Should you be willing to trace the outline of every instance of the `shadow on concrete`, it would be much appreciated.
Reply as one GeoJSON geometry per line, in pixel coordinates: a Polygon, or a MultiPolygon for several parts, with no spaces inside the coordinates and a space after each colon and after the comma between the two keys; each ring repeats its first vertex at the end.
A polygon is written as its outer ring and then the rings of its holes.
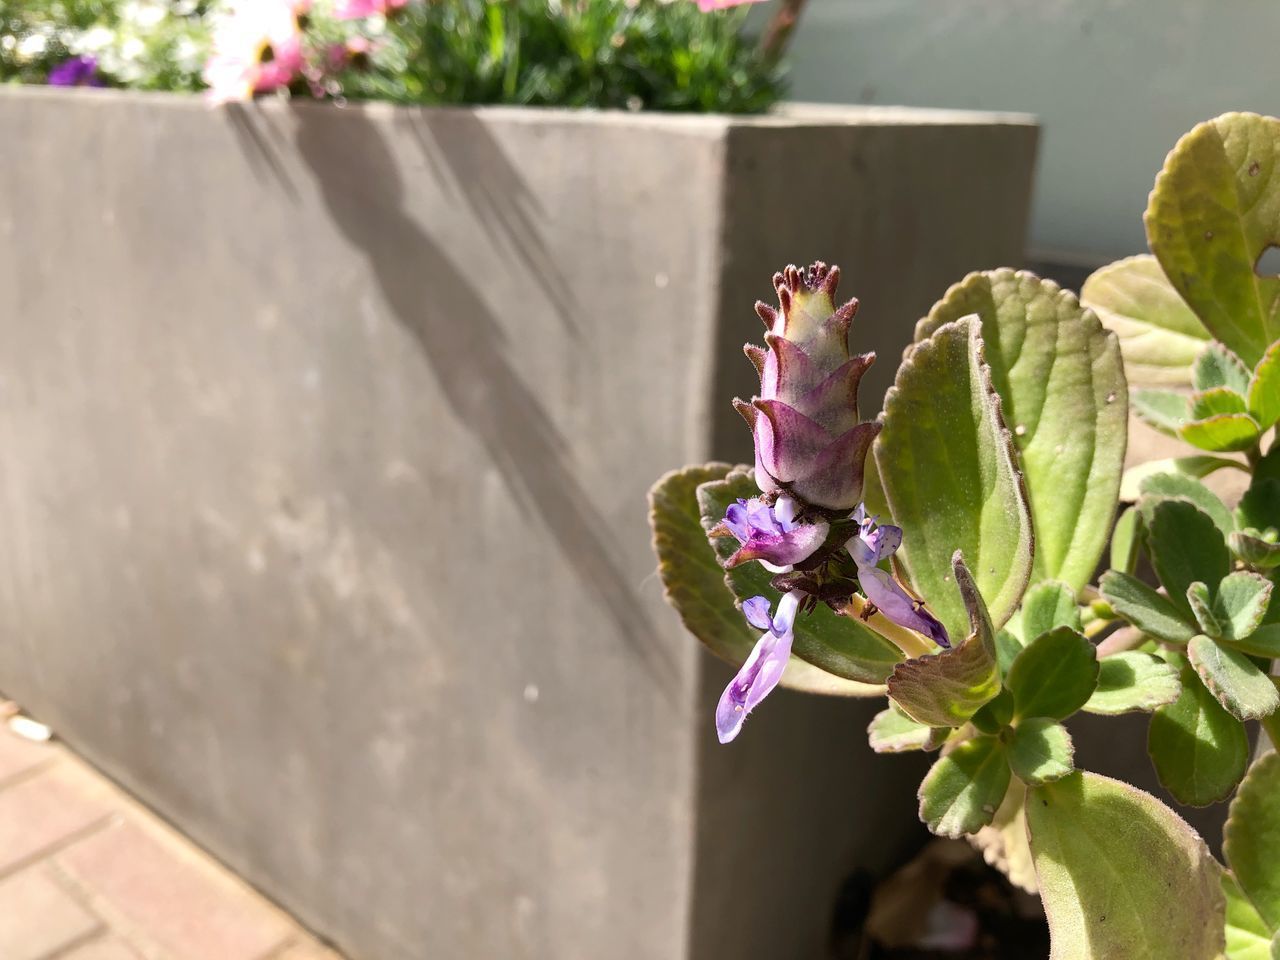
{"type": "Polygon", "coordinates": [[[492,239],[520,260],[528,276],[538,284],[567,330],[576,337],[582,332],[577,319],[580,312],[570,284],[549,249],[536,223],[546,215],[537,197],[532,194],[513,163],[481,118],[469,110],[434,110],[429,113],[416,110],[400,114],[428,164],[454,199],[464,201],[492,239]]]}
{"type": "MultiPolygon", "coordinates": [[[[391,313],[417,341],[457,421],[478,438],[514,495],[530,506],[579,579],[586,602],[598,601],[612,618],[621,637],[667,693],[674,695],[676,669],[670,653],[655,642],[659,635],[614,555],[606,521],[596,510],[572,467],[565,438],[559,433],[540,398],[524,382],[507,355],[503,330],[477,289],[495,264],[456,264],[404,209],[401,176],[379,129],[358,108],[335,114],[333,110],[296,108],[296,143],[301,160],[310,167],[335,224],[365,258],[391,313]]],[[[507,187],[514,197],[526,192],[512,168],[479,160],[490,137],[468,146],[477,166],[517,181],[507,185],[491,179],[483,189],[491,199],[482,202],[498,208],[507,187]]],[[[512,530],[512,536],[540,535],[536,532],[512,530]]],[[[451,156],[463,156],[459,146],[451,156]]]]}
{"type": "Polygon", "coordinates": [[[266,113],[251,104],[231,103],[223,107],[242,150],[258,178],[275,183],[295,206],[300,198],[297,187],[272,141],[278,134],[271,130],[270,121],[266,113]]]}

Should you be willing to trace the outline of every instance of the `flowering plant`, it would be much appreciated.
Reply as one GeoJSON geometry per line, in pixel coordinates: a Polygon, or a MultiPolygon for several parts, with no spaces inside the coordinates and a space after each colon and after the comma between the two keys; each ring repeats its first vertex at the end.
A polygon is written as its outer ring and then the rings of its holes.
{"type": "Polygon", "coordinates": [[[1231,113],[1194,129],[1175,147],[1156,183],[1145,219],[1153,255],[1115,263],[1089,279],[1081,301],[1048,280],[1006,269],[974,273],[951,288],[918,325],[877,419],[861,418],[857,383],[874,357],[849,351],[856,302],[836,305],[837,270],[820,263],[776,275],[777,307],[759,304],[766,345],[745,347],[761,378],[757,397],[734,402],[753,432],[755,464],[694,466],[662,477],[650,494],[654,544],[668,598],[692,633],[737,669],[713,712],[720,741],[751,735],[744,722],[778,686],[831,695],[888,697],[867,733],[875,752],[937,751],[918,793],[920,818],[937,835],[969,838],[1019,886],[1042,895],[1056,958],[1234,960],[1280,956],[1280,756],[1269,750],[1249,765],[1248,722],[1280,738],[1280,693],[1270,673],[1280,649],[1280,344],[1280,278],[1256,272],[1264,251],[1280,244],[1280,120],[1231,113]],[[1076,769],[1068,720],[1079,713],[1150,713],[1149,753],[1161,783],[1178,803],[1204,806],[1233,796],[1222,863],[1171,807],[1131,785],[1076,769]],[[1131,384],[1136,415],[1204,451],[1123,471],[1131,384]],[[1199,481],[1218,469],[1241,472],[1249,487],[1233,510],[1199,481]],[[1110,539],[1110,570],[1090,584],[1110,539]]]}
{"type": "Polygon", "coordinates": [[[758,40],[746,27],[747,8],[758,0],[65,0],[0,0],[0,80],[187,90],[207,88],[216,103],[281,92],[320,98],[355,98],[431,104],[506,104],[692,111],[761,112],[783,93],[781,57],[804,0],[770,0],[774,10],[758,40]]]}

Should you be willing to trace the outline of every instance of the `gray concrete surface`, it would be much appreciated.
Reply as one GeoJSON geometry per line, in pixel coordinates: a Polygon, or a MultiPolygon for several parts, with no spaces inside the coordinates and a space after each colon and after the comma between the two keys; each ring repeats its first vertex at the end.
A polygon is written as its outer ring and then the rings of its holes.
{"type": "Polygon", "coordinates": [[[863,299],[857,343],[883,352],[866,406],[874,407],[917,317],[964,272],[1020,259],[1037,131],[1024,117],[848,110],[757,119],[274,104],[216,112],[191,98],[0,88],[0,688],[215,854],[357,960],[819,958],[839,879],[853,869],[885,870],[916,842],[913,759],[870,757],[862,731],[876,704],[776,695],[732,748],[715,745],[711,707],[729,672],[703,655],[662,602],[647,538],[644,492],[657,474],[688,461],[743,455],[748,439],[727,401],[752,385],[740,344],[760,331],[750,308],[780,264],[822,257],[846,266],[845,290],[863,299]]]}

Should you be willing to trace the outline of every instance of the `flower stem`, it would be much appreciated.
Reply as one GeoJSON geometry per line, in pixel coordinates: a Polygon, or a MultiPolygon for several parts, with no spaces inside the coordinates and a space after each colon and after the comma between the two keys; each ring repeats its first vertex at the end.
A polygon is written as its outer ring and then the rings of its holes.
{"type": "MultiPolygon", "coordinates": [[[[932,654],[939,652],[936,646],[915,632],[899,626],[880,614],[875,614],[864,621],[872,629],[899,647],[909,659],[932,654]]],[[[856,619],[863,619],[862,614],[868,601],[855,593],[842,611],[843,615],[856,619]]]]}
{"type": "Polygon", "coordinates": [[[777,10],[763,34],[760,45],[760,52],[765,60],[776,63],[784,55],[807,0],[780,0],[777,10]]]}

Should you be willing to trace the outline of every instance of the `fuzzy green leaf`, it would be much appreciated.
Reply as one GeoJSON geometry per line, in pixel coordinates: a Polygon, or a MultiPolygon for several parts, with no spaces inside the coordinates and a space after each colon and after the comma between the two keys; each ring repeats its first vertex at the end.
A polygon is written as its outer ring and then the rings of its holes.
{"type": "Polygon", "coordinates": [[[1256,421],[1246,413],[1228,413],[1214,415],[1184,423],[1178,431],[1178,436],[1198,448],[1214,452],[1236,452],[1250,449],[1258,444],[1262,431],[1256,421]]]}
{"type": "Polygon", "coordinates": [[[1176,669],[1158,657],[1140,651],[1123,651],[1104,658],[1100,661],[1097,688],[1082,709],[1086,712],[1105,715],[1116,715],[1131,712],[1152,712],[1157,708],[1176,701],[1181,691],[1181,683],[1176,669]]]}
{"type": "Polygon", "coordinates": [[[888,680],[888,690],[891,697],[907,714],[919,722],[934,727],[959,727],[1001,691],[994,630],[984,603],[958,550],[953,559],[954,576],[965,605],[970,626],[969,634],[963,643],[937,654],[912,659],[897,665],[888,680]]]}
{"type": "MultiPolygon", "coordinates": [[[[744,662],[758,639],[758,632],[747,624],[725,582],[725,576],[700,520],[696,490],[700,484],[725,478],[732,468],[727,464],[710,464],[672,472],[660,479],[650,492],[650,517],[659,569],[668,602],[676,609],[687,629],[716,655],[736,666],[744,662]]],[[[815,693],[855,696],[878,695],[884,688],[835,677],[794,657],[790,661],[781,681],[783,686],[815,693]]]]}
{"type": "Polygon", "coordinates": [[[1066,627],[1078,631],[1083,629],[1075,594],[1068,585],[1056,581],[1045,581],[1028,590],[1021,609],[1021,624],[1024,638],[1031,640],[1056,627],[1066,627]]]}
{"type": "Polygon", "coordinates": [[[934,834],[946,837],[959,837],[970,834],[991,823],[1010,783],[1010,772],[1003,745],[994,737],[983,736],[967,741],[936,761],[924,779],[919,790],[920,818],[934,834]]]}
{"type": "Polygon", "coordinates": [[[1141,515],[1136,508],[1131,506],[1125,509],[1118,518],[1113,531],[1110,550],[1110,567],[1127,574],[1132,574],[1137,566],[1145,533],[1141,523],[1141,515]]]}
{"type": "Polygon", "coordinates": [[[1253,633],[1261,623],[1268,609],[1273,590],[1272,582],[1256,573],[1244,571],[1236,571],[1224,578],[1219,585],[1214,600],[1214,616],[1222,628],[1221,636],[1228,640],[1244,639],[1253,633]]]}
{"type": "Polygon", "coordinates": [[[1068,627],[1060,627],[1043,634],[1030,642],[1017,656],[1009,669],[1005,684],[1015,700],[1017,718],[1046,717],[1060,720],[1072,715],[1086,703],[1096,689],[1099,670],[1095,647],[1086,638],[1068,627]]]}
{"type": "Polygon", "coordinates": [[[1231,533],[1228,541],[1232,554],[1249,565],[1264,570],[1270,570],[1280,565],[1280,543],[1271,542],[1242,532],[1231,533]]]}
{"type": "Polygon", "coordinates": [[[1202,840],[1180,817],[1153,797],[1129,785],[1091,773],[1078,772],[1059,781],[1028,789],[1026,807],[1029,838],[1051,934],[1051,960],[1215,960],[1224,946],[1224,898],[1219,883],[1220,870],[1202,840]]]}
{"type": "MultiPolygon", "coordinates": [[[[819,604],[812,611],[797,618],[794,630],[793,661],[797,658],[837,677],[866,684],[882,684],[903,656],[898,648],[857,618],[839,615],[824,604],[819,604]]],[[[737,500],[758,494],[750,467],[736,467],[724,479],[704,483],[697,488],[696,494],[702,530],[708,531],[721,522],[729,505],[737,500]]],[[[722,574],[738,603],[757,595],[766,596],[775,611],[781,595],[772,585],[772,574],[758,563],[745,563],[722,574]]],[[[735,551],[739,545],[733,537],[716,537],[712,546],[722,563],[735,551]]],[[[784,683],[791,670],[789,666],[784,673],[784,683]]]]}
{"type": "Polygon", "coordinates": [[[1224,709],[1210,691],[1204,686],[1194,668],[1187,664],[1181,672],[1182,691],[1177,701],[1156,710],[1151,719],[1148,735],[1148,749],[1160,781],[1179,802],[1193,806],[1206,806],[1226,798],[1244,774],[1248,762],[1249,744],[1244,725],[1224,709]]]}
{"type": "Polygon", "coordinates": [[[1258,275],[1254,266],[1270,246],[1280,244],[1280,120],[1243,113],[1229,113],[1195,127],[1175,145],[1155,183],[1145,217],[1149,244],[1167,277],[1211,333],[1252,367],[1280,334],[1280,279],[1258,275]]]}
{"type": "Polygon", "coordinates": [[[1240,889],[1238,883],[1230,872],[1224,871],[1222,875],[1222,886],[1226,901],[1226,921],[1225,925],[1226,943],[1225,960],[1272,960],[1272,934],[1253,906],[1240,889]]]}
{"type": "Polygon", "coordinates": [[[967,613],[951,582],[951,557],[958,548],[968,559],[997,626],[1004,624],[1019,603],[1031,573],[1033,548],[1031,519],[1011,437],[1002,419],[999,396],[994,392],[978,320],[968,319],[940,327],[927,341],[916,344],[901,366],[885,401],[882,432],[873,448],[892,520],[905,531],[899,554],[910,580],[953,636],[963,636],[967,613]]]}
{"type": "Polygon", "coordinates": [[[1086,280],[1081,290],[1081,302],[1095,311],[1103,324],[1118,336],[1126,375],[1131,386],[1190,386],[1190,368],[1210,337],[1203,325],[1168,281],[1154,256],[1143,254],[1118,261],[1101,268],[1086,280]]]}
{"type": "Polygon", "coordinates": [[[980,318],[994,385],[1002,400],[1004,413],[1013,432],[1026,482],[1035,532],[1034,580],[1057,579],[1078,590],[1091,579],[1110,532],[1123,465],[1127,427],[1127,389],[1119,343],[1072,293],[1030,273],[1002,269],[972,274],[952,287],[917,326],[916,340],[926,338],[944,324],[975,313],[980,318]]]}
{"type": "Polygon", "coordinates": [[[1246,397],[1232,389],[1224,387],[1216,387],[1192,395],[1190,399],[1190,417],[1197,421],[1223,414],[1247,413],[1246,397]]]}
{"type": "Polygon", "coordinates": [[[1100,580],[1100,592],[1107,601],[1127,622],[1160,639],[1175,643],[1186,643],[1195,633],[1188,610],[1185,614],[1167,598],[1134,577],[1116,570],[1110,570],[1100,580]]]}
{"type": "Polygon", "coordinates": [[[1243,471],[1247,469],[1242,462],[1234,458],[1203,455],[1195,455],[1187,457],[1171,458],[1144,462],[1130,468],[1123,474],[1120,497],[1125,501],[1137,501],[1140,496],[1140,485],[1149,477],[1156,474],[1176,472],[1197,478],[1202,478],[1222,469],[1233,468],[1243,471]]]}
{"type": "Polygon", "coordinates": [[[1192,583],[1187,590],[1187,599],[1200,630],[1212,637],[1221,637],[1223,630],[1222,625],[1218,622],[1217,617],[1213,609],[1213,597],[1207,585],[1198,581],[1192,583]]]}
{"type": "Polygon", "coordinates": [[[1188,397],[1183,394],[1165,390],[1147,389],[1140,389],[1133,392],[1131,401],[1134,412],[1145,424],[1171,436],[1177,436],[1180,429],[1190,418],[1188,397]]]}
{"type": "Polygon", "coordinates": [[[1188,587],[1195,581],[1216,585],[1230,571],[1231,559],[1222,534],[1212,518],[1193,504],[1182,500],[1162,500],[1143,513],[1148,515],[1148,542],[1156,572],[1170,599],[1182,614],[1189,618],[1192,612],[1186,596],[1188,587]]]}
{"type": "Polygon", "coordinates": [[[1016,727],[1007,747],[1008,761],[1013,774],[1025,783],[1032,786],[1058,780],[1074,771],[1074,747],[1067,729],[1057,721],[1047,718],[1037,717],[1025,720],[1016,727]]]}
{"type": "Polygon", "coordinates": [[[888,708],[875,716],[868,728],[869,745],[876,753],[895,753],[937,749],[951,732],[950,728],[935,728],[920,724],[910,718],[892,703],[888,708]]]}
{"type": "Polygon", "coordinates": [[[1242,891],[1272,934],[1280,929],[1280,805],[1276,801],[1280,794],[1280,755],[1273,751],[1262,756],[1253,764],[1231,804],[1224,832],[1223,855],[1242,891]]]}
{"type": "Polygon", "coordinates": [[[1271,679],[1248,656],[1219,644],[1207,636],[1194,637],[1187,647],[1188,658],[1206,687],[1226,710],[1238,719],[1244,721],[1268,716],[1280,706],[1280,695],[1271,679]]]}
{"type": "Polygon", "coordinates": [[[1247,393],[1250,379],[1250,370],[1239,357],[1222,343],[1214,341],[1206,345],[1194,363],[1192,375],[1193,386],[1196,391],[1208,391],[1221,388],[1228,390],[1242,397],[1247,393]]]}
{"type": "Polygon", "coordinates": [[[1221,499],[1196,478],[1182,473],[1168,472],[1151,475],[1144,479],[1140,486],[1143,497],[1141,503],[1144,515],[1148,520],[1155,505],[1162,499],[1185,499],[1193,503],[1212,518],[1225,538],[1236,528],[1232,514],[1221,499]]]}
{"type": "Polygon", "coordinates": [[[1249,411],[1264,429],[1274,425],[1280,418],[1280,340],[1270,346],[1252,374],[1247,394],[1249,411]]]}

